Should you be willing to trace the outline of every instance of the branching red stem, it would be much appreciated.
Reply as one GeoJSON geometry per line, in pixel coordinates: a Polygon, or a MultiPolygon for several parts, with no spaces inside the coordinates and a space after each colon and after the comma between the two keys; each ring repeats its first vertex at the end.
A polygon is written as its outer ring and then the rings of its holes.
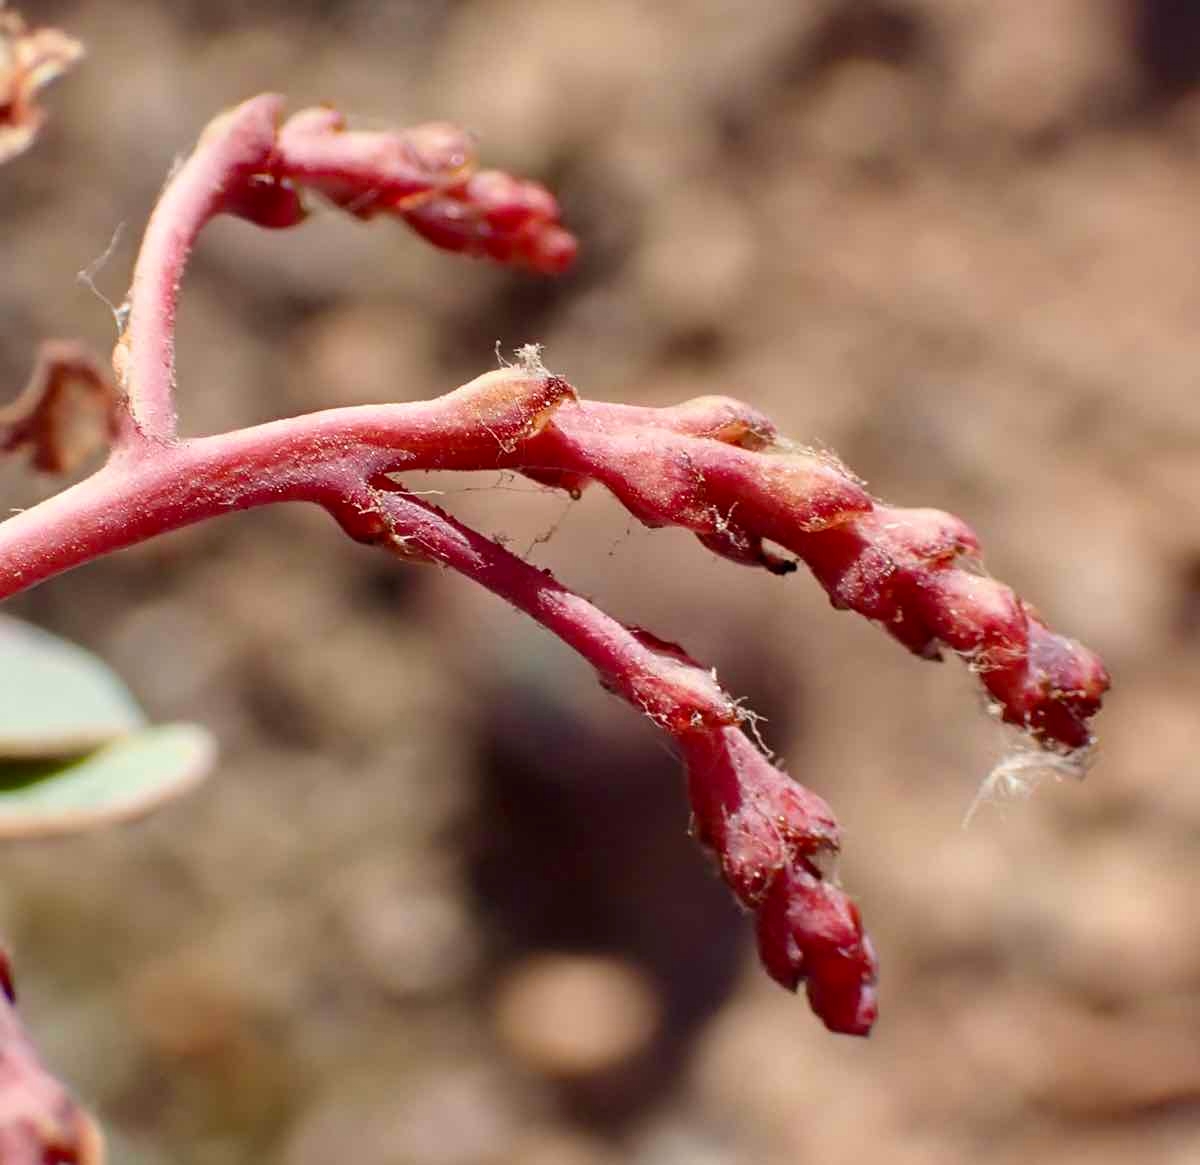
{"type": "Polygon", "coordinates": [[[1108,677],[1092,652],[1049,631],[1031,609],[974,565],[978,542],[963,522],[939,512],[881,507],[836,460],[781,440],[767,418],[735,400],[706,396],[665,410],[589,402],[533,361],[487,374],[436,401],[333,410],[182,442],[175,437],[173,343],[177,287],[198,232],[215,213],[231,213],[275,229],[303,221],[302,191],[314,191],[357,217],[393,214],[438,246],[550,271],[560,268],[575,252],[552,197],[536,184],[474,169],[470,141],[451,127],[429,126],[402,134],[355,133],[332,110],[307,110],[280,126],[281,99],[267,95],[217,118],[168,185],[147,231],[114,364],[126,406],[110,462],[90,479],[0,524],[0,600],[98,556],[219,514],[282,501],[304,501],[324,506],[351,536],[401,557],[449,566],[525,611],[588,660],[607,687],[647,714],[676,740],[686,761],[697,835],[715,853],[727,884],[757,919],[760,954],[769,972],[791,990],[805,981],[813,1008],[832,1029],[865,1035],[875,1017],[875,959],[855,907],[826,873],[840,841],[829,806],[769,764],[740,729],[743,714],[710,674],[681,649],[616,621],[553,579],[402,488],[394,475],[422,469],[515,469],[544,484],[573,491],[599,481],[644,524],[684,526],[722,557],[784,573],[805,560],[835,603],[871,618],[918,655],[935,656],[943,645],[966,658],[1005,717],[1048,749],[1084,748],[1108,677]]]}

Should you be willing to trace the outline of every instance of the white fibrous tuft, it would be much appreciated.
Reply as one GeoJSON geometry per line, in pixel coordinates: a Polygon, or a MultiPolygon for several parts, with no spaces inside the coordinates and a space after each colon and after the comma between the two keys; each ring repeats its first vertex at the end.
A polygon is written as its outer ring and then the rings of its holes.
{"type": "Polygon", "coordinates": [[[1086,748],[1065,752],[1053,752],[1022,740],[1000,759],[981,784],[963,820],[963,829],[967,828],[983,805],[1022,800],[1026,799],[1047,779],[1060,780],[1064,778],[1082,780],[1091,764],[1092,748],[1086,748]]]}
{"type": "Polygon", "coordinates": [[[516,349],[514,354],[521,369],[529,375],[544,375],[547,371],[542,359],[543,345],[536,343],[527,343],[516,349]]]}

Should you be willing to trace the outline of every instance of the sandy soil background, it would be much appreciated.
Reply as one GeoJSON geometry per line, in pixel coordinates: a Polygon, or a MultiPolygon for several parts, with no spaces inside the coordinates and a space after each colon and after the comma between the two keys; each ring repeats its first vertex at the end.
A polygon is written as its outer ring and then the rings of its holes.
{"type": "MultiPolygon", "coordinates": [[[[97,837],[0,853],[0,923],[14,950],[29,1020],[49,1057],[106,1119],[118,1165],[408,1165],[720,1165],[1183,1164],[1200,1160],[1200,655],[1200,344],[1200,16],[1183,0],[753,0],[449,0],[36,4],[23,10],[85,38],[90,60],[56,88],[45,140],[0,175],[0,378],[16,392],[40,337],[78,334],[107,349],[111,315],[75,278],[127,224],[97,284],[119,301],[141,225],[172,162],[217,110],[264,88],[338,105],[368,126],[452,118],[478,132],[484,158],[552,184],[584,244],[578,272],[556,283],[430,252],[403,231],[320,213],[300,231],[268,236],[236,222],[211,228],[187,277],[180,328],[181,408],[190,433],[336,404],[429,397],[495,365],[494,346],[544,341],[547,362],[592,397],[664,404],[706,392],[735,393],[771,413],[786,433],[836,449],[886,499],[959,511],[984,537],[990,568],[1107,658],[1116,679],[1088,783],[1047,784],[1027,803],[987,806],[961,828],[980,781],[1008,745],[959,667],[924,665],[827,601],[804,575],[781,581],[713,560],[686,535],[637,529],[600,493],[575,503],[496,474],[416,482],[616,613],[690,646],[769,719],[767,738],[845,821],[844,881],[859,899],[883,961],[882,1018],[871,1041],[836,1039],[755,966],[746,927],[690,841],[679,768],[662,743],[558,644],[461,580],[373,557],[309,512],[265,511],[186,532],[56,581],[12,604],[16,612],[86,643],[119,668],[157,719],[202,719],[221,737],[221,769],[202,791],[144,824],[97,837]]],[[[50,491],[4,470],[6,506],[50,491]]]]}

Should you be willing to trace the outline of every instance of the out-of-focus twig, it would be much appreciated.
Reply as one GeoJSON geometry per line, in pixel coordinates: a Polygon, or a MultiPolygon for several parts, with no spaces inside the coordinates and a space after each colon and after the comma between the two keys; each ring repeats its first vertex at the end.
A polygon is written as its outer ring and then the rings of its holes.
{"type": "Polygon", "coordinates": [[[103,1139],[95,1122],[44,1068],[17,1015],[12,977],[7,955],[0,949],[0,1085],[0,1161],[5,1165],[104,1165],[103,1139]]]}

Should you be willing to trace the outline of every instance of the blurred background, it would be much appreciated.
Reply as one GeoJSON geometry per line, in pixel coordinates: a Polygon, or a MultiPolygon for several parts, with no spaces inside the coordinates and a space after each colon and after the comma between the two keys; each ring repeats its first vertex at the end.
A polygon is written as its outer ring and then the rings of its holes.
{"type": "MultiPolygon", "coordinates": [[[[350,546],[321,514],[279,508],[196,528],[55,581],[13,603],[11,611],[83,642],[118,668],[156,719],[201,719],[220,736],[223,760],[206,788],[143,824],[84,839],[0,852],[0,929],[13,949],[27,1019],[47,1056],[105,1120],[117,1165],[448,1165],[1107,1164],[1200,1162],[1200,653],[1200,347],[1200,8],[1186,0],[469,0],[27,3],[24,14],[84,38],[90,59],[56,88],[44,140],[0,174],[0,381],[15,395],[42,337],[82,336],[104,351],[114,339],[110,310],[75,280],[126,226],[95,282],[115,303],[123,296],[138,235],[171,164],[216,111],[264,88],[335,104],[369,127],[451,118],[478,132],[484,162],[540,178],[558,192],[584,247],[578,271],[557,283],[433,252],[402,230],[319,211],[302,230],[271,235],[228,221],[208,230],[187,277],[180,323],[180,406],[193,434],[332,405],[430,397],[495,365],[494,348],[544,341],[547,362],[589,396],[663,405],[705,392],[741,395],[796,438],[833,447],[886,499],[959,511],[985,539],[989,564],[1060,628],[1102,650],[1116,678],[1091,779],[963,815],[1008,743],[960,667],[921,664],[857,618],[835,613],[804,574],[782,580],[713,560],[686,534],[641,530],[599,491],[576,503],[498,473],[410,481],[627,620],[683,643],[768,718],[767,741],[840,812],[847,836],[841,876],[860,902],[882,959],[882,1018],[869,1042],[834,1037],[755,966],[748,927],[689,838],[681,772],[667,746],[555,641],[462,580],[350,546]]],[[[58,487],[5,469],[4,506],[24,505],[58,487]]]]}

